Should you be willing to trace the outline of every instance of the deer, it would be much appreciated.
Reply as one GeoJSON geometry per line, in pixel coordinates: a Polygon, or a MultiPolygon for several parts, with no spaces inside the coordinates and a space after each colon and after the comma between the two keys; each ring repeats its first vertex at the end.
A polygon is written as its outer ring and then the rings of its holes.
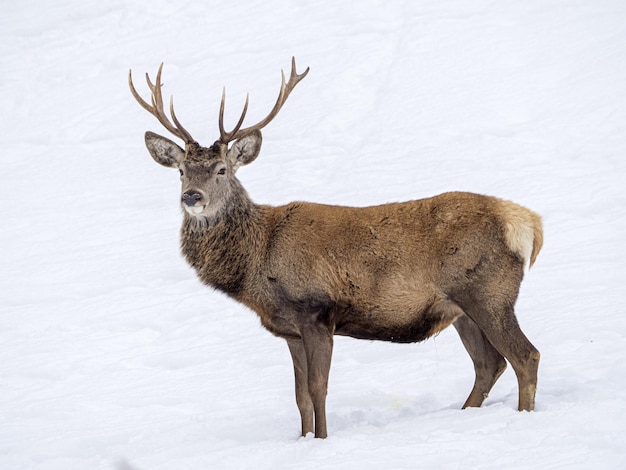
{"type": "Polygon", "coordinates": [[[225,91],[223,87],[218,119],[219,137],[210,147],[202,147],[181,124],[174,111],[173,95],[170,99],[170,118],[164,109],[161,78],[163,63],[159,67],[154,84],[146,72],[150,103],[143,99],[136,89],[129,69],[128,82],[133,98],[173,135],[184,142],[184,148],[167,138],[147,130],[144,142],[151,157],[162,166],[178,169],[182,186],[180,200],[183,216],[180,238],[182,254],[203,284],[221,292],[255,312],[267,331],[286,340],[293,363],[296,402],[301,420],[301,436],[313,433],[315,438],[327,438],[326,401],[334,335],[400,343],[413,343],[425,340],[453,324],[474,365],[475,383],[462,408],[480,407],[510,362],[518,382],[518,411],[534,411],[540,353],[521,331],[514,309],[523,275],[535,262],[544,242],[541,217],[531,210],[504,199],[466,192],[448,192],[429,198],[364,207],[354,207],[301,202],[275,206],[254,203],[236,176],[237,169],[254,161],[260,153],[263,129],[276,117],[297,84],[309,74],[309,68],[299,74],[293,57],[287,82],[284,71],[277,100],[267,116],[255,125],[242,128],[248,107],[248,94],[241,114],[232,131],[224,130],[225,91]]]}

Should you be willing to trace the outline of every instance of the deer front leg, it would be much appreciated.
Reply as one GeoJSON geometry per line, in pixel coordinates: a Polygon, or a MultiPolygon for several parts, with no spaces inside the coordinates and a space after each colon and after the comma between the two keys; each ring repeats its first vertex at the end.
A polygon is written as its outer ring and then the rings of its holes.
{"type": "Polygon", "coordinates": [[[315,438],[327,438],[327,428],[325,406],[333,345],[333,337],[332,333],[326,325],[316,324],[308,325],[302,329],[302,342],[306,356],[307,362],[307,375],[308,389],[313,406],[315,422],[315,438]]]}
{"type": "Polygon", "coordinates": [[[298,339],[289,339],[287,341],[293,362],[295,379],[295,387],[296,401],[301,417],[301,431],[303,437],[310,432],[314,432],[314,409],[308,386],[308,375],[307,358],[302,340],[298,339]]]}

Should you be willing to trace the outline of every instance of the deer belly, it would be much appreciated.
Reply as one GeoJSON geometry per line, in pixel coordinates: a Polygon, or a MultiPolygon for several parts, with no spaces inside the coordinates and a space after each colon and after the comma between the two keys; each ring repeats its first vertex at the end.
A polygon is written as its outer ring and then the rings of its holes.
{"type": "Polygon", "coordinates": [[[349,320],[336,325],[335,334],[344,336],[348,336],[360,339],[385,341],[403,343],[407,343],[423,341],[429,337],[433,328],[433,321],[425,321],[421,318],[417,318],[415,321],[402,324],[386,324],[378,322],[374,322],[349,320]]]}
{"type": "Polygon", "coordinates": [[[451,324],[464,313],[460,307],[450,300],[437,300],[426,308],[412,311],[385,311],[379,308],[373,308],[366,312],[353,309],[347,309],[336,322],[335,334],[353,337],[359,339],[376,340],[403,343],[420,342],[437,333],[451,324]]]}

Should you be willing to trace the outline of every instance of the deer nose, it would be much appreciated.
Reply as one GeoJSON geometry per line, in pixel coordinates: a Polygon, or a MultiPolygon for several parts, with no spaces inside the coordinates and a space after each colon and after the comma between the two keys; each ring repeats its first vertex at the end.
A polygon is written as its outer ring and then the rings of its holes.
{"type": "Polygon", "coordinates": [[[187,191],[183,193],[182,198],[183,202],[188,206],[193,206],[200,200],[202,196],[199,192],[195,191],[187,191]]]}

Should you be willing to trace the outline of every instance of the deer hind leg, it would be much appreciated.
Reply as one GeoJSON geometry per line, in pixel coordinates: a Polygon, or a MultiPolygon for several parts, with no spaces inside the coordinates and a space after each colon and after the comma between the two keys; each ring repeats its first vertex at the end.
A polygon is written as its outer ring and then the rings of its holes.
{"type": "Polygon", "coordinates": [[[505,306],[498,309],[489,308],[483,312],[467,312],[476,323],[482,332],[495,349],[509,361],[517,376],[519,395],[518,410],[523,411],[533,411],[535,404],[535,397],[537,386],[537,374],[540,356],[539,352],[526,337],[520,328],[514,313],[512,306],[505,306]]]}
{"type": "Polygon", "coordinates": [[[494,348],[474,322],[467,315],[462,315],[453,324],[457,331],[461,339],[473,362],[475,371],[475,380],[473,388],[471,392],[462,408],[473,407],[480,407],[488,395],[493,386],[506,368],[506,362],[503,356],[494,348]]]}
{"type": "Polygon", "coordinates": [[[314,432],[314,408],[308,386],[308,373],[307,358],[302,340],[300,339],[289,339],[287,341],[293,362],[295,379],[295,389],[296,401],[301,418],[301,432],[302,436],[306,436],[310,432],[314,432]]]}
{"type": "Polygon", "coordinates": [[[428,334],[429,336],[434,335],[446,328],[451,324],[454,324],[457,318],[464,316],[464,312],[454,301],[443,298],[436,301],[429,309],[429,314],[432,320],[432,324],[431,329],[428,334]]]}

